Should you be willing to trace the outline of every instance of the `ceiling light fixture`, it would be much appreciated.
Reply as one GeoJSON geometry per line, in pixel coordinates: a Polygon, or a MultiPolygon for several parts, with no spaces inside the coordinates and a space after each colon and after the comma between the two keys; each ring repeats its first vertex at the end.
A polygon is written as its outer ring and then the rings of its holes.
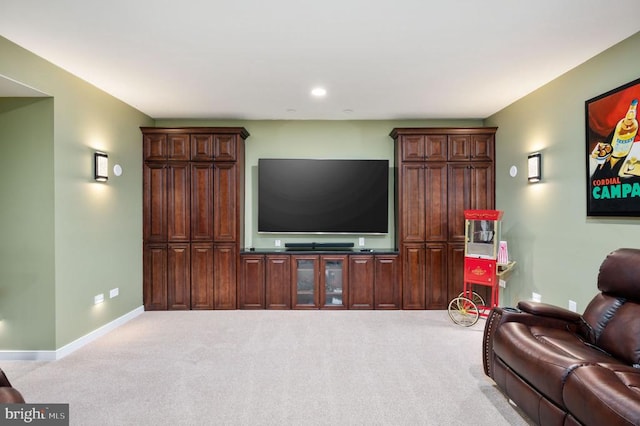
{"type": "Polygon", "coordinates": [[[325,89],[321,87],[317,87],[313,89],[312,88],[311,94],[316,97],[322,97],[326,96],[327,92],[326,89],[325,89]]]}

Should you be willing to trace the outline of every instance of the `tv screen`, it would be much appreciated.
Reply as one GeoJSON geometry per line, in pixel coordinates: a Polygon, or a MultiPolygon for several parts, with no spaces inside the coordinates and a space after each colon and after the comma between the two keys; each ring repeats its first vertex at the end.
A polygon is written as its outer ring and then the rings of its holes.
{"type": "Polygon", "coordinates": [[[258,168],[258,232],[283,233],[372,234],[384,234],[388,232],[388,188],[389,160],[298,159],[259,159],[258,168]]]}

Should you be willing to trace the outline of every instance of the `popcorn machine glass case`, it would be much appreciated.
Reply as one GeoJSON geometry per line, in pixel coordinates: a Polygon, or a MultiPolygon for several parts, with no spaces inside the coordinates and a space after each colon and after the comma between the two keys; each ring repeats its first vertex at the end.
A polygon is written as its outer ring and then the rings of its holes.
{"type": "Polygon", "coordinates": [[[500,238],[500,220],[502,216],[502,211],[490,210],[465,210],[465,257],[471,257],[496,260],[497,256],[500,238]]]}

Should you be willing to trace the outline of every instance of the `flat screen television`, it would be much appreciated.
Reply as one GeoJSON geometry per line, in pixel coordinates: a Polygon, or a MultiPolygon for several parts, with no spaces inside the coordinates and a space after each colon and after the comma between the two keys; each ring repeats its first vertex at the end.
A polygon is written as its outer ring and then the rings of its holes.
{"type": "Polygon", "coordinates": [[[367,234],[387,234],[388,228],[389,160],[340,159],[258,159],[258,232],[267,233],[284,233],[367,234]]]}

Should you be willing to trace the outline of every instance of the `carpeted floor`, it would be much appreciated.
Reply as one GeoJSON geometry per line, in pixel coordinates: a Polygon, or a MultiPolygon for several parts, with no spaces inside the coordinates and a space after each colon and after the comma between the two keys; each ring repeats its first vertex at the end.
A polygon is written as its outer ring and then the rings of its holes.
{"type": "Polygon", "coordinates": [[[484,320],[469,329],[453,324],[445,311],[312,311],[234,310],[230,311],[192,311],[146,312],[112,332],[56,362],[5,361],[1,365],[14,386],[22,392],[29,403],[70,403],[71,425],[477,425],[530,425],[482,372],[481,342],[484,320]]]}

